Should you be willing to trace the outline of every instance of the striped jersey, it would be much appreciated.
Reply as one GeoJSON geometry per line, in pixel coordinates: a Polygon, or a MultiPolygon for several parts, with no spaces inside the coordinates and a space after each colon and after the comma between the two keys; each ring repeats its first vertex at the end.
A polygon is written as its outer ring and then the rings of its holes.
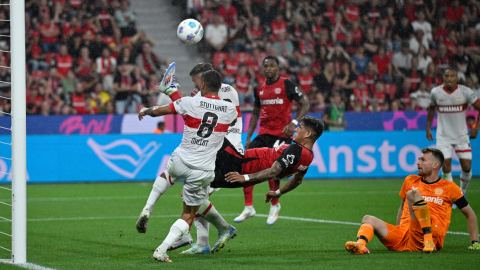
{"type": "Polygon", "coordinates": [[[453,92],[447,92],[443,84],[432,89],[430,97],[430,106],[436,106],[438,111],[437,122],[437,140],[447,141],[454,144],[469,141],[468,136],[468,132],[466,124],[466,111],[469,104],[473,104],[480,101],[479,100],[471,89],[462,85],[458,85],[453,92]]]}
{"type": "Polygon", "coordinates": [[[185,97],[169,104],[174,114],[179,114],[185,116],[184,132],[181,144],[177,147],[175,151],[186,165],[194,169],[205,170],[214,170],[215,166],[216,154],[221,147],[230,125],[237,117],[238,113],[236,108],[232,103],[222,100],[217,96],[206,96],[185,97]]]}

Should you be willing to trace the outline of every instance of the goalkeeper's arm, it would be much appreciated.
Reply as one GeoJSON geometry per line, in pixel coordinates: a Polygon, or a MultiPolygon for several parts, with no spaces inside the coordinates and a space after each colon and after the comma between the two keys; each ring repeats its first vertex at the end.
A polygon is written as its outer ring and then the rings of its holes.
{"type": "Polygon", "coordinates": [[[472,244],[469,248],[470,249],[480,250],[479,237],[478,223],[477,218],[473,210],[470,205],[468,205],[464,207],[459,210],[465,215],[467,221],[469,232],[471,238],[472,244]]]}

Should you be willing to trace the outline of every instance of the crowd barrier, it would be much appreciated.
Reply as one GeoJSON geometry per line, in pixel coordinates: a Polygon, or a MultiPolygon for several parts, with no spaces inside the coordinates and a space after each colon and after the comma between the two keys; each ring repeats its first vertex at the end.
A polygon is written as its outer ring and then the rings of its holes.
{"type": "MultiPolygon", "coordinates": [[[[140,123],[136,114],[126,114],[124,115],[82,115],[60,116],[27,116],[27,134],[61,134],[65,135],[78,134],[151,134],[156,128],[158,122],[163,122],[167,133],[182,133],[184,121],[180,115],[170,115],[156,118],[146,117],[140,123]]],[[[397,130],[421,130],[426,128],[427,111],[406,112],[402,111],[396,112],[370,113],[355,113],[349,112],[345,113],[345,119],[347,122],[346,130],[354,131],[363,130],[384,130],[388,131],[397,130]]],[[[251,116],[251,113],[242,113],[244,129],[242,130],[247,131],[251,116]]],[[[11,117],[0,117],[0,126],[7,127],[11,126],[11,117]]],[[[0,135],[9,135],[11,131],[0,128],[0,135]]],[[[310,115],[321,119],[323,113],[308,113],[310,115]]],[[[477,115],[477,111],[468,111],[467,115],[477,115]]],[[[432,126],[436,129],[436,117],[432,126]]]]}
{"type": "MultiPolygon", "coordinates": [[[[29,183],[119,181],[152,180],[163,171],[170,155],[181,142],[182,134],[145,134],[131,135],[27,135],[27,170],[29,183]]],[[[309,179],[344,178],[367,178],[404,177],[417,171],[416,161],[423,147],[430,147],[436,144],[426,139],[424,131],[352,131],[350,132],[325,132],[315,145],[313,149],[315,157],[305,177],[309,179]]],[[[473,159],[478,160],[480,149],[480,139],[472,140],[473,159]]],[[[11,173],[11,160],[0,159],[0,171],[11,173]]],[[[453,167],[454,177],[459,177],[460,167],[458,160],[454,154],[453,167]]],[[[10,157],[10,146],[1,144],[0,149],[3,157],[10,157]]],[[[0,173],[0,183],[7,183],[11,181],[11,175],[0,173]]],[[[472,166],[474,176],[480,176],[480,166],[472,166]]],[[[11,140],[10,136],[2,135],[0,141],[7,142],[11,140]]]]}

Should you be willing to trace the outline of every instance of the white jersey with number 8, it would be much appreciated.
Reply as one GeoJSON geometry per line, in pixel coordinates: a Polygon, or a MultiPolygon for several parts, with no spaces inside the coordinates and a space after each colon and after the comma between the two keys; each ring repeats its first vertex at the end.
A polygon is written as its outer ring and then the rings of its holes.
{"type": "Polygon", "coordinates": [[[221,148],[223,141],[231,123],[237,118],[237,112],[236,108],[232,103],[222,100],[217,96],[197,96],[193,97],[184,97],[170,104],[170,106],[174,114],[185,115],[185,123],[182,141],[175,151],[183,162],[188,166],[192,168],[206,171],[215,169],[215,161],[217,152],[221,148]]]}
{"type": "Polygon", "coordinates": [[[431,106],[436,106],[438,110],[437,123],[437,141],[441,141],[456,144],[464,143],[469,141],[466,123],[466,111],[469,104],[473,104],[480,101],[479,100],[471,89],[462,85],[458,85],[454,91],[450,93],[445,90],[444,85],[440,85],[432,89],[430,97],[431,101],[431,106]]]}

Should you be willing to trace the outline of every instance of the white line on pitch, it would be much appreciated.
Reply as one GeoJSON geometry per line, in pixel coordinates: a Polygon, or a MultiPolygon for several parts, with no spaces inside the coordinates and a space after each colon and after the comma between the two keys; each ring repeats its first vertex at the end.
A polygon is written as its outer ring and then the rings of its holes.
{"type": "MultiPolygon", "coordinates": [[[[27,221],[32,222],[55,221],[64,221],[87,220],[91,220],[114,219],[135,219],[139,216],[114,216],[112,217],[82,217],[60,218],[54,218],[32,219],[27,219],[27,221]]],[[[306,218],[294,217],[280,216],[277,218],[282,219],[300,221],[312,222],[321,223],[338,224],[359,226],[361,223],[350,222],[340,221],[327,220],[306,218]]],[[[178,213],[177,215],[152,215],[151,218],[166,218],[179,217],[178,213]]],[[[448,234],[461,235],[469,235],[469,233],[463,232],[459,232],[447,231],[448,234]]],[[[261,217],[268,217],[268,215],[260,214],[256,214],[256,216],[261,217]]],[[[235,216],[238,214],[222,214],[222,216],[235,216]]]]}
{"type": "Polygon", "coordinates": [[[10,264],[24,268],[28,269],[37,270],[55,270],[55,269],[42,266],[31,263],[14,264],[11,260],[0,260],[0,263],[10,264]]]}

